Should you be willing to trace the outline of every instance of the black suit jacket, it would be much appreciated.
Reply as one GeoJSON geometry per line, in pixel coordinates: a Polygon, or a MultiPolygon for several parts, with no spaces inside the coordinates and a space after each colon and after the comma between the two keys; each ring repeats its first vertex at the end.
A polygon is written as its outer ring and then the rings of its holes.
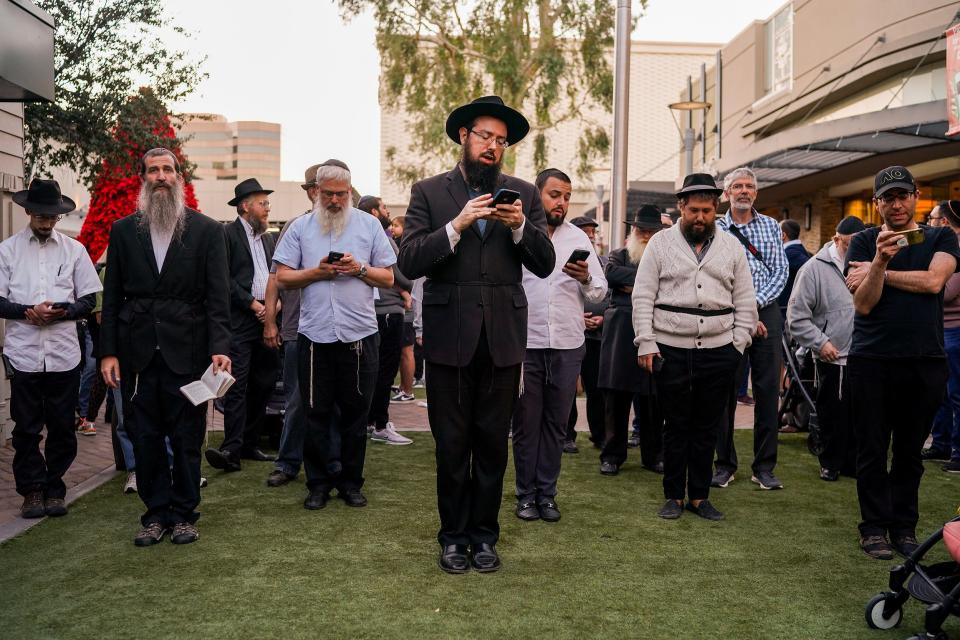
{"type": "Polygon", "coordinates": [[[522,265],[542,279],[552,272],[555,262],[554,248],[546,233],[546,219],[539,195],[534,185],[510,176],[502,176],[499,187],[512,189],[520,193],[526,221],[521,242],[514,244],[511,229],[498,222],[488,221],[482,238],[475,224],[465,231],[455,249],[451,250],[445,226],[461,212],[469,199],[466,183],[458,166],[451,171],[416,183],[412,188],[399,257],[399,268],[410,280],[426,276],[422,305],[425,359],[436,364],[463,367],[471,361],[484,325],[494,366],[503,367],[520,363],[525,355],[527,332],[527,302],[522,285],[522,265]]]}
{"type": "Polygon", "coordinates": [[[118,356],[123,373],[136,373],[147,367],[158,348],[168,367],[177,374],[198,376],[209,366],[211,355],[230,354],[230,318],[229,283],[223,225],[193,210],[187,209],[180,238],[172,241],[165,258],[162,271],[158,271],[149,232],[138,227],[142,214],[136,213],[115,222],[111,230],[103,300],[100,356],[118,356]]]}
{"type": "MultiPolygon", "coordinates": [[[[230,280],[231,324],[235,339],[239,340],[259,338],[262,334],[263,326],[249,307],[254,299],[251,293],[254,270],[253,258],[244,226],[239,217],[235,221],[225,227],[228,265],[230,280]]],[[[275,247],[275,240],[271,234],[266,233],[261,237],[266,258],[266,267],[269,272],[275,247]]]]}

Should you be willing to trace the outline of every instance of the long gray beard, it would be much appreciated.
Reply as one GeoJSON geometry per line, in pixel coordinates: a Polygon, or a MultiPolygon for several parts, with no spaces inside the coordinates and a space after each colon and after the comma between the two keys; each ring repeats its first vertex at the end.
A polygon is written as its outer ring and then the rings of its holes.
{"type": "Polygon", "coordinates": [[[339,237],[344,230],[351,214],[352,204],[352,198],[351,196],[339,212],[332,212],[321,204],[319,198],[314,207],[313,212],[323,234],[328,234],[332,233],[334,237],[339,237]]]}
{"type": "Polygon", "coordinates": [[[643,239],[632,233],[628,236],[626,248],[630,262],[635,265],[638,264],[645,250],[648,241],[643,239]]]}
{"type": "Polygon", "coordinates": [[[170,235],[177,239],[182,232],[185,209],[185,195],[182,183],[178,180],[172,184],[169,192],[159,189],[154,189],[150,184],[145,182],[141,187],[138,198],[138,209],[142,214],[139,223],[140,227],[145,230],[151,230],[162,235],[170,235]]]}

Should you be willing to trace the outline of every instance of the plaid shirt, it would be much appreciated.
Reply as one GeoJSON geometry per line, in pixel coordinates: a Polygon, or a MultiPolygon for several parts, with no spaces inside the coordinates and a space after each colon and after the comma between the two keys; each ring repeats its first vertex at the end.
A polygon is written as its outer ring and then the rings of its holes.
{"type": "Polygon", "coordinates": [[[785,286],[789,273],[789,266],[783,247],[780,228],[777,221],[754,210],[752,219],[746,225],[735,225],[731,214],[728,210],[725,216],[717,221],[718,226],[724,231],[729,233],[729,227],[734,226],[757,248],[767,266],[762,263],[744,247],[756,294],[758,307],[762,308],[775,301],[785,286]]]}

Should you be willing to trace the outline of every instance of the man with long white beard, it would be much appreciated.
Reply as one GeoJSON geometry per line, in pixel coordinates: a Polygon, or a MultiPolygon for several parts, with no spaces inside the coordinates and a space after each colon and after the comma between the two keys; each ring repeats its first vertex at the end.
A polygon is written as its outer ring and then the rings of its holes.
{"type": "Polygon", "coordinates": [[[364,507],[368,501],[361,491],[367,434],[367,422],[378,366],[379,335],[372,288],[393,287],[396,257],[378,219],[352,207],[350,172],[342,161],[329,160],[321,164],[315,175],[319,193],[312,212],[293,221],[278,245],[273,259],[277,267],[277,283],[281,289],[302,289],[298,335],[299,387],[307,414],[303,459],[309,493],[303,504],[307,510],[324,509],[333,488],[349,507],[364,507]],[[331,429],[337,429],[340,436],[340,470],[329,464],[334,453],[331,447],[331,429]]]}
{"type": "Polygon", "coordinates": [[[686,496],[686,509],[707,520],[721,520],[724,515],[709,503],[712,456],[728,393],[744,350],[749,346],[758,318],[755,295],[746,258],[738,241],[728,233],[718,232],[715,220],[720,191],[709,174],[688,174],[677,196],[681,217],[678,225],[653,237],[639,263],[633,290],[633,321],[639,366],[655,377],[663,414],[664,490],[666,501],[657,514],[664,519],[676,519],[682,515],[686,496]]]}
{"type": "Polygon", "coordinates": [[[109,387],[121,388],[125,420],[132,438],[137,465],[138,492],[146,507],[134,544],[146,547],[160,542],[168,531],[174,544],[186,544],[197,540],[201,447],[205,433],[205,405],[195,406],[182,395],[179,388],[199,378],[207,368],[230,371],[230,301],[225,239],[221,224],[185,206],[183,178],[175,155],[169,149],[157,148],[145,153],[138,166],[142,183],[137,212],[114,223],[110,236],[103,302],[101,334],[101,373],[109,387]],[[167,452],[167,438],[173,453],[171,466],[167,452]]]}
{"type": "Polygon", "coordinates": [[[661,419],[652,376],[639,367],[633,355],[634,330],[631,319],[632,309],[631,297],[638,264],[651,237],[662,229],[661,212],[655,205],[647,204],[628,214],[625,221],[629,229],[625,247],[611,252],[605,268],[606,279],[611,292],[610,305],[604,314],[598,381],[597,385],[604,393],[605,429],[600,458],[600,474],[616,476],[627,458],[627,438],[630,409],[635,398],[639,407],[641,467],[657,472],[662,471],[661,452],[661,419]]]}

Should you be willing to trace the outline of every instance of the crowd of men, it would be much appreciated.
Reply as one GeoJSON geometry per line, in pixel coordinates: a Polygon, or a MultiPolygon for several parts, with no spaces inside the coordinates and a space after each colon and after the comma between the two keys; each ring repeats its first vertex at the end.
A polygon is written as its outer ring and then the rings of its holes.
{"type": "Polygon", "coordinates": [[[663,475],[662,519],[678,519],[687,511],[711,521],[724,519],[709,494],[734,482],[739,465],[732,429],[741,383],[749,366],[754,405],[752,482],[765,491],[784,488],[776,472],[785,344],[811,354],[816,372],[822,480],[856,477],[861,514],[860,546],[870,557],[887,558],[916,549],[917,497],[924,459],[946,458],[945,471],[960,471],[960,253],[960,202],[942,202],[924,226],[916,224],[917,184],[906,167],[889,167],[876,175],[874,200],[883,224],[869,229],[856,217],[841,220],[831,241],[812,256],[804,249],[796,221],[778,222],[756,210],[758,179],[748,167],[733,170],[719,187],[708,173],[687,175],[678,193],[675,219],[649,204],[627,214],[625,246],[599,257],[593,218],[567,219],[573,180],[560,169],[546,169],[531,183],[501,172],[504,152],[528,134],[527,119],[494,95],[455,108],[444,129],[462,153],[455,168],[414,184],[405,217],[393,218],[381,198],[355,195],[348,165],[334,158],[305,170],[306,211],[288,222],[277,240],[268,232],[271,192],[251,178],[235,186],[236,221],[224,226],[185,206],[183,175],[175,155],[163,147],[146,152],[138,167],[142,183],[137,210],[114,224],[100,278],[81,244],[54,230],[55,220],[75,207],[54,181],[39,179],[13,197],[29,214],[29,226],[0,245],[0,316],[8,320],[3,360],[12,386],[14,473],[24,518],[66,515],[64,475],[77,453],[76,434],[95,427],[72,419],[81,383],[82,357],[76,321],[94,313],[98,369],[117,409],[131,489],[137,491],[145,506],[134,544],[151,547],[168,535],[177,545],[197,541],[206,404],[194,405],[179,390],[207,370],[230,372],[235,380],[223,399],[224,442],[204,453],[211,468],[238,473],[245,460],[273,462],[267,486],[287,485],[304,469],[307,510],[324,509],[333,492],[350,507],[362,507],[367,442],[410,445],[390,418],[391,402],[410,402],[416,381],[425,380],[429,422],[436,448],[439,567],[449,573],[498,571],[499,514],[511,437],[515,470],[516,517],[524,521],[559,521],[558,485],[564,452],[575,455],[578,380],[584,389],[590,440],[599,451],[599,474],[616,477],[635,445],[643,468],[663,475]],[[285,412],[277,457],[259,449],[266,406],[282,373],[285,412]],[[48,436],[44,454],[39,446],[44,425],[48,436]],[[922,450],[933,426],[933,446],[922,450]]]}

